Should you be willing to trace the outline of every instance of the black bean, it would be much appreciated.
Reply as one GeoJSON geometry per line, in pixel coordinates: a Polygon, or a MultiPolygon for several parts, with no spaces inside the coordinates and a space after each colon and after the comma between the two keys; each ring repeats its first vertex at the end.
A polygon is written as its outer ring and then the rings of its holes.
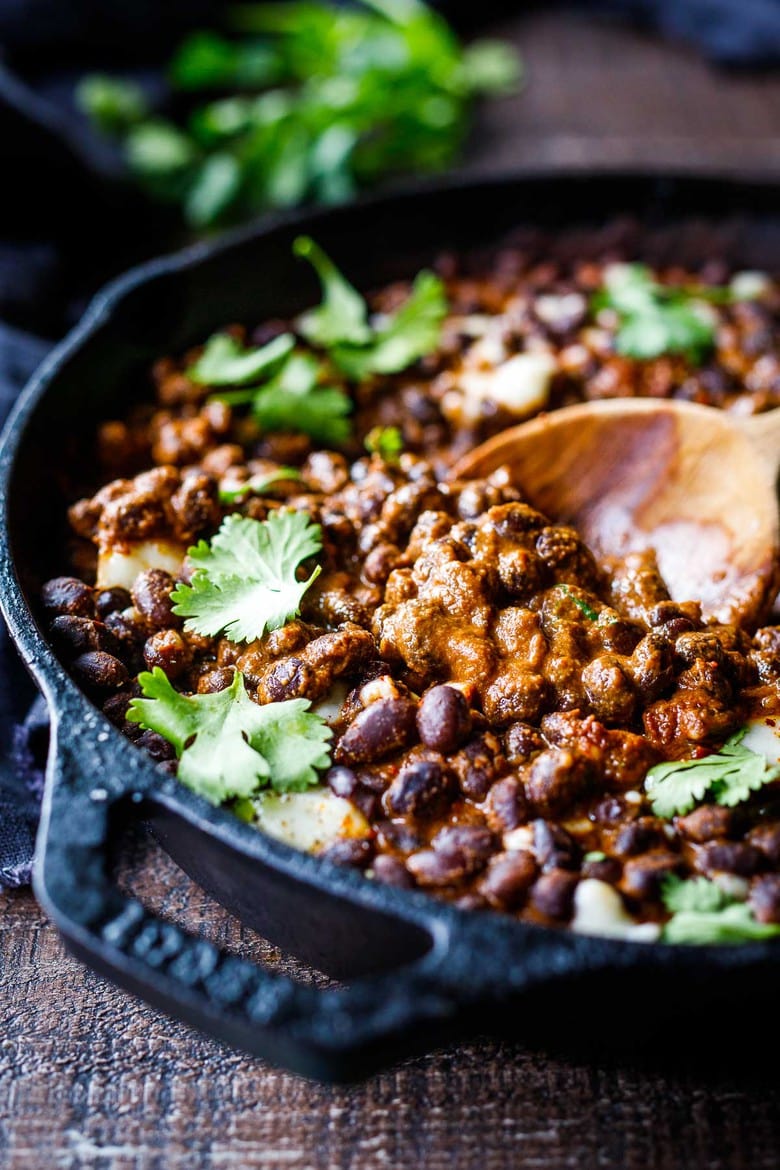
{"type": "Polygon", "coordinates": [[[151,730],[144,730],[136,741],[137,745],[147,751],[155,761],[159,762],[176,759],[175,748],[159,734],[151,730]]]}
{"type": "Polygon", "coordinates": [[[372,704],[358,714],[339,741],[335,753],[336,762],[349,764],[371,762],[382,758],[410,744],[416,736],[415,714],[416,708],[414,703],[405,699],[383,699],[372,704]]]}
{"type": "Polygon", "coordinates": [[[172,680],[181,677],[192,662],[192,652],[190,647],[178,631],[173,629],[157,631],[146,640],[143,653],[146,666],[151,670],[159,666],[172,680]]]}
{"type": "Polygon", "coordinates": [[[86,617],[95,617],[95,610],[93,592],[84,582],[76,578],[63,576],[50,580],[43,585],[41,592],[41,596],[44,607],[51,612],[86,617]]]}
{"type": "Polygon", "coordinates": [[[79,682],[88,687],[99,689],[117,689],[125,684],[128,680],[128,671],[124,664],[116,657],[103,651],[90,651],[79,656],[73,663],[73,672],[79,682]]]}
{"type": "Polygon", "coordinates": [[[291,656],[277,662],[259,681],[258,690],[262,698],[267,702],[279,702],[304,696],[315,683],[315,673],[310,666],[297,656],[291,656]]]}
{"type": "Polygon", "coordinates": [[[428,746],[445,754],[454,753],[468,737],[471,730],[471,718],[468,704],[462,692],[450,686],[438,685],[428,690],[422,699],[417,714],[417,726],[421,741],[428,746]]]}
{"type": "Polygon", "coordinates": [[[56,617],[51,625],[52,640],[62,653],[74,656],[93,650],[101,650],[115,654],[119,654],[119,642],[104,624],[85,617],[66,615],[56,617]]]}
{"type": "Polygon", "coordinates": [[[582,865],[582,873],[583,877],[595,879],[615,885],[619,882],[622,872],[622,865],[617,859],[606,857],[602,860],[585,860],[582,865]]]}
{"type": "Polygon", "coordinates": [[[454,786],[451,773],[434,761],[423,760],[405,765],[390,786],[385,796],[385,802],[390,812],[400,815],[430,816],[442,810],[451,798],[454,786]]]}
{"type": "Polygon", "coordinates": [[[704,805],[691,813],[677,820],[677,829],[687,838],[699,844],[717,838],[728,836],[731,831],[733,822],[733,814],[730,809],[719,805],[704,805]]]}
{"type": "Polygon", "coordinates": [[[375,857],[372,868],[375,879],[385,884],[400,888],[413,888],[414,880],[404,864],[399,860],[386,854],[380,854],[375,857]]]}
{"type": "Polygon", "coordinates": [[[533,844],[534,852],[543,871],[554,869],[577,869],[579,864],[580,847],[566,830],[559,826],[541,819],[533,821],[533,844]]]}
{"type": "Polygon", "coordinates": [[[747,837],[748,842],[761,851],[773,866],[780,866],[780,821],[767,824],[760,825],[750,831],[747,837]]]}
{"type": "Polygon", "coordinates": [[[456,884],[466,875],[467,868],[463,858],[457,853],[444,854],[431,850],[424,850],[410,856],[407,861],[407,868],[420,886],[441,887],[456,884]]]}
{"type": "Polygon", "coordinates": [[[356,775],[351,769],[344,766],[335,766],[326,773],[325,780],[333,793],[342,798],[350,799],[358,787],[358,781],[356,775]]]}
{"type": "Polygon", "coordinates": [[[509,727],[504,736],[504,746],[506,757],[511,764],[518,765],[527,762],[533,754],[543,750],[545,744],[539,731],[529,724],[519,721],[514,723],[509,727]]]}
{"type": "Polygon", "coordinates": [[[654,851],[629,860],[625,864],[623,874],[623,888],[627,894],[638,899],[645,899],[658,897],[664,880],[668,875],[679,871],[681,864],[680,857],[667,851],[654,851]]]}
{"type": "Polygon", "coordinates": [[[438,852],[449,854],[456,853],[464,858],[469,872],[476,872],[499,847],[495,836],[486,826],[474,825],[455,825],[445,827],[438,831],[432,840],[433,848],[438,852]]]}
{"type": "Polygon", "coordinates": [[[502,769],[506,770],[499,740],[491,733],[485,733],[462,748],[452,760],[452,765],[464,795],[477,802],[484,800],[493,783],[499,778],[502,769]]]}
{"type": "Polygon", "coordinates": [[[374,850],[373,842],[366,838],[342,838],[331,842],[319,851],[319,856],[333,863],[354,868],[365,868],[371,861],[374,850]]]}
{"type": "Polygon", "coordinates": [[[536,878],[537,868],[534,858],[529,852],[520,850],[498,854],[490,860],[487,871],[479,883],[479,890],[491,905],[502,910],[516,909],[524,900],[527,892],[536,878]]]}
{"type": "Polygon", "coordinates": [[[133,603],[129,591],[122,587],[116,586],[98,591],[95,596],[95,606],[99,617],[104,618],[110,613],[118,612],[127,608],[133,603]]]}
{"type": "Polygon", "coordinates": [[[132,590],[133,603],[141,616],[152,629],[158,629],[181,626],[181,620],[173,612],[170,594],[174,587],[174,581],[169,573],[160,569],[152,569],[143,572],[137,577],[132,590]]]}
{"type": "Polygon", "coordinates": [[[780,874],[770,874],[759,878],[752,885],[750,893],[750,905],[754,915],[759,922],[766,923],[780,923],[780,874]]]}
{"type": "Polygon", "coordinates": [[[697,859],[697,866],[706,873],[726,872],[743,876],[751,876],[757,872],[765,861],[764,855],[753,845],[735,842],[712,843],[702,847],[697,859]]]}
{"type": "Polygon", "coordinates": [[[513,776],[507,776],[495,783],[490,790],[484,806],[486,817],[491,828],[500,833],[511,830],[523,824],[527,819],[527,806],[523,788],[519,780],[513,776]]]}
{"type": "Polygon", "coordinates": [[[202,674],[198,681],[198,693],[203,694],[208,694],[217,693],[228,688],[234,680],[235,672],[232,667],[219,667],[202,674]]]}
{"type": "Polygon", "coordinates": [[[529,766],[525,779],[526,795],[539,812],[551,814],[560,813],[569,807],[583,794],[589,783],[590,771],[587,760],[568,748],[549,748],[539,754],[529,766]]]}
{"type": "Polygon", "coordinates": [[[560,920],[568,919],[571,915],[574,892],[578,883],[577,875],[561,870],[553,870],[541,876],[532,888],[530,900],[534,908],[551,919],[560,920]]]}
{"type": "Polygon", "coordinates": [[[665,844],[666,839],[660,822],[651,817],[642,817],[622,828],[617,835],[614,846],[614,852],[620,858],[638,855],[665,844]]]}
{"type": "Polygon", "coordinates": [[[404,853],[409,853],[419,850],[423,844],[423,839],[416,831],[406,824],[397,824],[392,821],[378,821],[375,825],[377,831],[379,844],[384,848],[389,848],[404,853]]]}

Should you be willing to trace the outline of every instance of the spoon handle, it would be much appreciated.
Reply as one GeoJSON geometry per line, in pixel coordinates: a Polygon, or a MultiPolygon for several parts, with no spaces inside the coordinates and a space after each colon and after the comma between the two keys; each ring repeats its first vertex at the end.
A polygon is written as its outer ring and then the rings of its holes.
{"type": "Polygon", "coordinates": [[[766,467],[772,479],[776,481],[780,472],[780,407],[768,412],[735,420],[739,429],[745,434],[754,450],[766,467]]]}

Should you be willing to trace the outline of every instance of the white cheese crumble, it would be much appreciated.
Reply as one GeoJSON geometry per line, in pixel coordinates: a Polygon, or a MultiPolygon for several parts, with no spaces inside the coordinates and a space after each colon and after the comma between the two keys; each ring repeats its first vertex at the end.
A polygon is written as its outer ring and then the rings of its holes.
{"type": "Polygon", "coordinates": [[[595,879],[584,879],[577,886],[574,897],[574,916],[571,923],[571,929],[582,934],[606,936],[648,942],[656,941],[659,937],[661,929],[657,923],[636,923],[627,912],[618,892],[608,883],[595,879]]]}
{"type": "Polygon", "coordinates": [[[361,837],[370,833],[370,827],[360,812],[347,801],[335,795],[327,787],[318,787],[305,792],[277,794],[273,792],[263,793],[253,800],[260,828],[272,836],[304,851],[317,851],[335,839],[361,837]]]}
{"type": "Polygon", "coordinates": [[[780,763],[780,716],[771,716],[753,720],[748,723],[748,730],[741,742],[741,746],[760,755],[764,755],[768,762],[773,765],[780,763]]]}
{"type": "Polygon", "coordinates": [[[186,553],[185,546],[174,542],[162,540],[145,540],[123,544],[120,548],[115,548],[99,551],[96,582],[99,589],[120,586],[130,590],[139,574],[147,570],[156,568],[163,569],[175,576],[179,571],[186,553]]]}
{"type": "Polygon", "coordinates": [[[457,375],[457,384],[463,395],[460,406],[463,417],[474,420],[482,416],[484,402],[491,402],[499,405],[518,417],[524,417],[543,409],[548,403],[551,380],[557,368],[556,360],[550,352],[542,350],[517,354],[490,370],[466,370],[457,375]]]}
{"type": "Polygon", "coordinates": [[[521,826],[504,834],[502,840],[503,848],[507,851],[531,851],[533,848],[533,828],[527,826],[521,826]]]}

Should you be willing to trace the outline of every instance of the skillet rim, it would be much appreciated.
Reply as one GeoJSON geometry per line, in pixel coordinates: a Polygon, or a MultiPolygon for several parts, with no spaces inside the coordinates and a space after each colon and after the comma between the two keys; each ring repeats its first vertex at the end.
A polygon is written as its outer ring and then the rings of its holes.
{"type": "MultiPolygon", "coordinates": [[[[780,193],[780,182],[770,177],[725,173],[706,174],[641,168],[597,170],[592,176],[579,169],[521,171],[493,176],[434,179],[362,198],[342,207],[287,211],[229,231],[214,241],[202,241],[140,264],[109,282],[94,295],[77,325],[52,349],[21,392],[0,435],[0,606],[14,644],[47,701],[55,746],[69,733],[64,721],[74,717],[86,726],[99,724],[99,734],[107,733],[113,754],[146,779],[144,796],[206,834],[283,875],[427,930],[434,950],[447,934],[466,932],[475,915],[418,890],[397,890],[286,844],[246,824],[222,807],[214,806],[172,777],[162,776],[151,761],[112,725],[63,668],[36,620],[16,570],[8,523],[9,491],[26,430],[40,402],[51,392],[62,366],[102,330],[110,328],[114,313],[129,294],[158,280],[188,270],[283,229],[316,230],[307,225],[348,218],[353,209],[391,208],[401,212],[405,203],[422,197],[434,200],[456,193],[477,195],[486,188],[506,191],[532,189],[534,184],[594,181],[609,185],[648,183],[701,193],[706,201],[707,191],[780,193]]],[[[598,935],[579,935],[568,927],[545,927],[486,910],[478,915],[483,933],[492,924],[500,935],[560,937],[620,960],[619,965],[654,965],[654,959],[687,968],[699,958],[703,967],[733,969],[780,960],[780,939],[729,945],[649,943],[598,935]]]]}

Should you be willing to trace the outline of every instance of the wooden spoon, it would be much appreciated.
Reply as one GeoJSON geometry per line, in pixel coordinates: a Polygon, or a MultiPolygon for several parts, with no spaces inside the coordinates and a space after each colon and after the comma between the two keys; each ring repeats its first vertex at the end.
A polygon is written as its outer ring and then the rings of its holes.
{"type": "Polygon", "coordinates": [[[780,543],[777,484],[780,461],[780,409],[743,419],[707,406],[647,399],[617,399],[572,406],[504,431],[460,459],[452,471],[456,478],[484,477],[504,465],[528,502],[555,520],[575,527],[599,559],[652,548],[673,600],[700,600],[706,618],[752,626],[764,619],[777,592],[780,543]]]}

